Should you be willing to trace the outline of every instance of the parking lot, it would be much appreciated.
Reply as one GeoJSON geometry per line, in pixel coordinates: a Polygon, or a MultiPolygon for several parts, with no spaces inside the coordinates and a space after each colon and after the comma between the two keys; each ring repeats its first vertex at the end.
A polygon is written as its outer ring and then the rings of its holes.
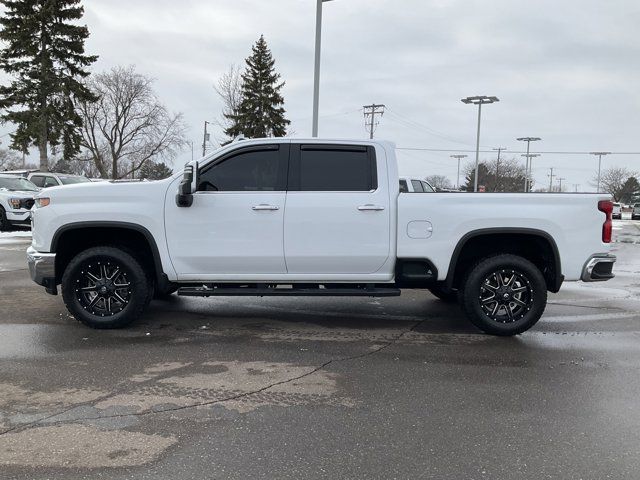
{"type": "Polygon", "coordinates": [[[636,479],[640,468],[640,222],[615,221],[616,279],[602,284],[566,284],[558,295],[551,294],[545,317],[531,330],[515,338],[496,338],[479,333],[464,319],[459,309],[445,304],[423,291],[405,291],[402,297],[386,299],[348,298],[180,298],[154,302],[142,321],[127,330],[95,331],[82,326],[69,316],[60,297],[50,296],[28,279],[24,252],[30,240],[27,231],[0,236],[0,477],[13,479],[238,478],[381,478],[494,479],[499,478],[636,479]]]}

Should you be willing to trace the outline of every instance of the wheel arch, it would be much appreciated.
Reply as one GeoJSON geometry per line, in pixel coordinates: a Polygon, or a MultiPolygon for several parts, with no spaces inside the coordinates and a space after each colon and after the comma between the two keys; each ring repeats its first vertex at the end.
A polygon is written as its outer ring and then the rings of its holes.
{"type": "Polygon", "coordinates": [[[556,242],[549,233],[539,229],[512,227],[504,228],[500,227],[475,230],[467,233],[459,240],[453,252],[447,273],[445,284],[448,288],[456,288],[467,268],[480,258],[494,254],[507,253],[520,255],[534,263],[543,273],[548,290],[552,292],[558,292],[564,279],[562,274],[560,254],[556,242]]]}
{"type": "Polygon", "coordinates": [[[61,227],[53,234],[50,251],[56,254],[56,283],[59,283],[65,268],[74,255],[87,248],[100,245],[109,245],[125,247],[143,262],[144,266],[153,270],[152,276],[158,285],[163,286],[168,283],[168,279],[163,269],[159,250],[155,239],[149,230],[141,225],[127,222],[111,221],[96,221],[71,223],[61,227]]]}

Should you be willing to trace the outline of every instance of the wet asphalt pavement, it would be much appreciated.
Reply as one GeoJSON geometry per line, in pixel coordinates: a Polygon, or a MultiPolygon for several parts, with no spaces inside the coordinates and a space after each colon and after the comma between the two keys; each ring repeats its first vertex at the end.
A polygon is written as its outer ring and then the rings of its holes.
{"type": "Polygon", "coordinates": [[[18,234],[0,236],[0,479],[254,479],[293,478],[506,479],[638,479],[640,472],[640,222],[616,221],[616,279],[602,284],[565,284],[560,294],[552,295],[544,318],[530,331],[511,339],[486,336],[468,324],[457,307],[446,305],[423,291],[407,291],[398,299],[225,298],[179,298],[153,302],[144,319],[131,328],[118,331],[93,331],[68,316],[60,297],[51,297],[29,280],[23,255],[30,238],[18,234]]]}

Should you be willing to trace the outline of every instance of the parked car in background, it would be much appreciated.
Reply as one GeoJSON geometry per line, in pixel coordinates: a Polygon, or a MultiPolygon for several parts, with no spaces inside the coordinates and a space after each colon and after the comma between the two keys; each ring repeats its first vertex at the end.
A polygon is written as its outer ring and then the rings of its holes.
{"type": "Polygon", "coordinates": [[[614,201],[613,205],[612,218],[615,219],[621,219],[622,207],[620,203],[614,201]]]}
{"type": "Polygon", "coordinates": [[[41,188],[46,188],[56,186],[90,182],[90,180],[84,176],[59,173],[35,171],[36,172],[30,172],[27,177],[32,183],[41,188]]]}
{"type": "Polygon", "coordinates": [[[12,175],[0,174],[0,231],[5,231],[10,229],[14,226],[30,224],[30,210],[34,203],[34,196],[41,190],[28,180],[18,176],[12,175]]]}
{"type": "Polygon", "coordinates": [[[426,181],[424,180],[407,177],[399,177],[400,189],[400,193],[435,193],[436,190],[426,181]]]}
{"type": "Polygon", "coordinates": [[[640,203],[634,203],[632,207],[632,219],[640,219],[640,203]]]}

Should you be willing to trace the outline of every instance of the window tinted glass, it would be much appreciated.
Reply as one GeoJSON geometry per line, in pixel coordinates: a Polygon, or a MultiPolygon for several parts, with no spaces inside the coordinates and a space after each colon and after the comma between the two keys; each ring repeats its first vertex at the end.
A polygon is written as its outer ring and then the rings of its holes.
{"type": "Polygon", "coordinates": [[[401,193],[405,193],[408,192],[408,186],[406,180],[400,180],[400,191],[401,193]]]}
{"type": "Polygon", "coordinates": [[[59,176],[59,178],[63,185],[82,183],[90,182],[90,180],[85,177],[81,176],[59,176]]]}
{"type": "Polygon", "coordinates": [[[200,173],[198,191],[276,191],[285,189],[284,174],[286,170],[286,162],[278,148],[268,150],[253,150],[242,152],[225,159],[200,173]]]}
{"type": "Polygon", "coordinates": [[[422,181],[421,182],[424,192],[431,193],[435,192],[435,191],[431,186],[431,185],[426,182],[422,181]]]}
{"type": "Polygon", "coordinates": [[[33,183],[37,186],[39,187],[43,187],[45,178],[44,176],[32,176],[30,180],[33,183]]]}
{"type": "Polygon", "coordinates": [[[45,177],[44,184],[44,188],[50,187],[57,186],[59,185],[57,181],[54,177],[48,177],[45,177]]]}
{"type": "Polygon", "coordinates": [[[369,191],[377,188],[375,177],[375,162],[369,154],[368,149],[355,150],[323,148],[315,150],[312,146],[303,146],[300,150],[300,154],[298,170],[295,174],[296,178],[293,183],[302,191],[369,191]]]}
{"type": "Polygon", "coordinates": [[[13,191],[38,191],[38,190],[33,183],[24,178],[18,177],[8,177],[0,176],[0,189],[5,189],[13,191]]]}
{"type": "Polygon", "coordinates": [[[424,192],[421,182],[418,180],[411,180],[414,192],[424,192]]]}

